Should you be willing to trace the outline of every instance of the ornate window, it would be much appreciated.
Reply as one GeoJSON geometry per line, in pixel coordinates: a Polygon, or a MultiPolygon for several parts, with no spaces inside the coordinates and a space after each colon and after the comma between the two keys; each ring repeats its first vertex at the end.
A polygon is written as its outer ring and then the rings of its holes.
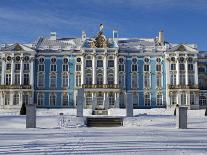
{"type": "Polygon", "coordinates": [[[108,84],[114,84],[114,78],[113,74],[109,74],[108,77],[108,84]]]}
{"type": "Polygon", "coordinates": [[[188,81],[189,79],[188,84],[190,85],[194,85],[194,74],[189,74],[189,76],[188,81]]]}
{"type": "Polygon", "coordinates": [[[89,92],[87,92],[86,95],[86,105],[91,105],[92,103],[92,94],[89,92]]]}
{"type": "Polygon", "coordinates": [[[56,58],[51,58],[51,60],[50,71],[53,72],[54,71],[55,73],[57,69],[56,62],[56,58]]]}
{"type": "Polygon", "coordinates": [[[56,97],[55,93],[51,93],[50,96],[50,106],[55,106],[56,104],[56,97]]]}
{"type": "Polygon", "coordinates": [[[114,67],[114,60],[108,60],[108,67],[114,67]]]}
{"type": "Polygon", "coordinates": [[[38,71],[40,71],[44,72],[45,68],[44,67],[44,58],[40,57],[42,58],[39,58],[38,71]]]}
{"type": "Polygon", "coordinates": [[[38,87],[44,87],[45,81],[45,77],[44,73],[40,72],[38,75],[38,87]]]}
{"type": "Polygon", "coordinates": [[[176,69],[176,64],[172,63],[174,64],[171,64],[171,69],[170,67],[171,71],[175,71],[176,69]]]}
{"type": "Polygon", "coordinates": [[[87,74],[85,79],[85,83],[89,85],[93,84],[92,83],[92,75],[91,74],[87,74]]]}
{"type": "Polygon", "coordinates": [[[150,75],[145,73],[144,76],[144,87],[147,88],[145,87],[150,87],[150,75]]]}
{"type": "Polygon", "coordinates": [[[98,74],[97,77],[97,83],[98,85],[102,85],[103,83],[103,75],[102,74],[98,74]]]}
{"type": "Polygon", "coordinates": [[[92,67],[92,60],[86,60],[86,67],[92,67]]]}
{"type": "Polygon", "coordinates": [[[23,104],[28,105],[29,103],[29,95],[27,94],[23,94],[23,104]]]}
{"type": "Polygon", "coordinates": [[[55,73],[51,73],[50,76],[50,86],[51,88],[55,88],[56,86],[56,74],[55,73]]]}
{"type": "Polygon", "coordinates": [[[15,85],[20,85],[20,74],[19,73],[15,73],[15,85]]]}
{"type": "Polygon", "coordinates": [[[124,73],[120,73],[119,76],[119,84],[121,88],[125,88],[125,77],[124,73]]]}
{"type": "Polygon", "coordinates": [[[81,64],[76,64],[76,71],[81,71],[81,64]]]}
{"type": "Polygon", "coordinates": [[[24,73],[24,85],[29,85],[29,74],[28,73],[24,73]]]}
{"type": "Polygon", "coordinates": [[[170,76],[170,84],[172,85],[176,85],[176,74],[175,73],[171,73],[170,76]]]}
{"type": "Polygon", "coordinates": [[[76,75],[76,87],[82,86],[81,85],[81,75],[82,74],[78,73],[76,75]]]}
{"type": "Polygon", "coordinates": [[[188,64],[188,69],[189,71],[193,71],[194,69],[193,64],[188,64]]]}
{"type": "Polygon", "coordinates": [[[150,65],[146,64],[144,66],[144,71],[149,71],[149,66],[150,65]]]}
{"type": "Polygon", "coordinates": [[[157,64],[156,67],[156,71],[159,71],[160,72],[162,67],[161,64],[157,64]]]}
{"type": "Polygon", "coordinates": [[[98,92],[97,97],[97,105],[103,105],[103,98],[104,100],[103,93],[102,92],[98,92]]]}
{"type": "Polygon", "coordinates": [[[69,67],[67,63],[64,63],[62,67],[63,67],[62,70],[64,72],[68,72],[68,69],[69,67]]]}
{"type": "Polygon", "coordinates": [[[150,106],[151,104],[151,98],[150,93],[148,93],[144,95],[144,102],[145,106],[150,106]]]}
{"type": "Polygon", "coordinates": [[[183,71],[185,70],[185,64],[181,63],[179,65],[180,70],[183,71]]]}
{"type": "Polygon", "coordinates": [[[44,93],[38,93],[37,98],[37,105],[40,106],[44,105],[44,93]]]}
{"type": "Polygon", "coordinates": [[[19,105],[19,93],[17,92],[15,92],[13,98],[13,105],[19,105]]]}
{"type": "Polygon", "coordinates": [[[137,89],[138,85],[137,73],[132,73],[131,80],[132,81],[131,84],[131,88],[133,89],[137,89]]]}
{"type": "Polygon", "coordinates": [[[103,60],[97,60],[97,67],[103,67],[103,60]]]}
{"type": "Polygon", "coordinates": [[[180,73],[180,85],[185,85],[185,73],[180,73]]]}
{"type": "Polygon", "coordinates": [[[163,104],[162,98],[162,94],[158,94],[157,97],[157,106],[162,106],[163,104]]]}
{"type": "Polygon", "coordinates": [[[6,71],[11,70],[11,63],[7,63],[6,66],[6,70],[8,70],[6,71]]]}
{"type": "Polygon", "coordinates": [[[62,86],[64,87],[68,87],[69,80],[67,72],[66,74],[65,72],[62,76],[62,86]]]}
{"type": "Polygon", "coordinates": [[[113,106],[115,102],[115,100],[114,93],[110,92],[109,95],[109,106],[113,107],[113,106]]]}
{"type": "Polygon", "coordinates": [[[138,59],[134,58],[132,60],[132,73],[133,71],[136,72],[137,70],[137,60],[138,59]]]}
{"type": "Polygon", "coordinates": [[[200,106],[204,106],[207,105],[207,97],[205,96],[200,96],[199,99],[199,104],[200,106]]]}
{"type": "Polygon", "coordinates": [[[186,96],[185,92],[182,92],[181,95],[181,105],[186,105],[186,96]]]}
{"type": "Polygon", "coordinates": [[[11,83],[11,74],[6,74],[6,85],[10,85],[11,83]]]}
{"type": "Polygon", "coordinates": [[[24,71],[29,71],[29,63],[24,63],[24,71]]]}
{"type": "Polygon", "coordinates": [[[177,95],[175,93],[171,93],[170,96],[170,105],[174,105],[178,102],[176,101],[177,99],[177,95]]]}
{"type": "Polygon", "coordinates": [[[68,106],[69,99],[68,98],[68,94],[66,93],[62,93],[62,105],[64,106],[68,106]]]}
{"type": "Polygon", "coordinates": [[[160,87],[161,89],[162,85],[162,75],[161,74],[157,74],[157,87],[160,87]]]}
{"type": "Polygon", "coordinates": [[[20,64],[18,63],[16,64],[15,65],[15,71],[20,71],[20,64]]]}

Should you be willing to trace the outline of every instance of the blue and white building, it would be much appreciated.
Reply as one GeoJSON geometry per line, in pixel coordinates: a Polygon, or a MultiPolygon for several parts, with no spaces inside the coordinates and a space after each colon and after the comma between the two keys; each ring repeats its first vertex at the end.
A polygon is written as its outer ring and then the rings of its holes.
{"type": "Polygon", "coordinates": [[[31,44],[2,44],[0,55],[1,59],[0,68],[1,79],[0,96],[1,103],[0,108],[5,109],[19,109],[23,104],[36,103],[38,108],[76,108],[76,103],[77,89],[84,88],[85,96],[84,108],[108,110],[110,108],[125,108],[124,98],[126,93],[131,93],[134,108],[163,108],[180,104],[188,107],[192,109],[207,108],[207,52],[199,52],[195,44],[176,44],[164,41],[164,31],[159,32],[159,36],[154,38],[118,38],[118,31],[113,31],[113,37],[107,38],[103,33],[101,27],[95,38],[87,37],[85,32],[82,32],[81,38],[57,38],[56,33],[51,33],[50,37],[41,37],[35,42],[31,44]]]}

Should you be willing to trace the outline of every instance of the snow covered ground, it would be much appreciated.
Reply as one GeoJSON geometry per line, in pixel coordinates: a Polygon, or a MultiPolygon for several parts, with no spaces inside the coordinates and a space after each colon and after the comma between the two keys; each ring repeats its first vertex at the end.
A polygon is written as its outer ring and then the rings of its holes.
{"type": "MultiPolygon", "coordinates": [[[[188,111],[188,129],[175,129],[175,116],[173,116],[173,110],[157,109],[147,110],[135,110],[133,114],[137,117],[129,118],[125,118],[125,127],[101,128],[88,128],[81,125],[77,121],[68,128],[60,128],[59,124],[60,116],[58,116],[60,110],[45,111],[43,110],[38,111],[37,124],[37,129],[25,129],[25,117],[9,113],[0,116],[0,154],[56,154],[89,154],[87,155],[96,154],[126,154],[161,155],[175,154],[186,155],[207,155],[207,117],[204,116],[204,110],[194,111],[188,111]]],[[[112,109],[110,115],[117,115],[115,114],[125,115],[124,110],[112,109]]],[[[61,110],[65,115],[68,114],[75,115],[75,109],[68,113],[67,110],[61,110]]],[[[85,111],[83,114],[90,115],[90,111],[85,111]]],[[[75,121],[75,116],[72,117],[75,121]]]]}

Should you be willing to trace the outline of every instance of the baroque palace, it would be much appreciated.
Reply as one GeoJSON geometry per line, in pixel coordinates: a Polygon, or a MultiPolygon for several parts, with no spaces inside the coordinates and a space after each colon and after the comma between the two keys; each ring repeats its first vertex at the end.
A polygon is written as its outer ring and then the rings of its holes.
{"type": "Polygon", "coordinates": [[[125,108],[125,96],[126,92],[132,94],[132,100],[134,108],[163,108],[172,106],[178,104],[189,107],[191,109],[207,108],[207,52],[198,50],[196,44],[177,44],[165,41],[163,31],[159,32],[158,37],[152,38],[119,38],[117,30],[113,30],[113,37],[107,38],[103,33],[103,25],[100,25],[100,30],[95,37],[88,38],[85,32],[82,32],[82,37],[78,38],[57,38],[56,33],[52,32],[49,37],[41,37],[33,43],[29,44],[13,43],[15,44],[1,44],[0,55],[0,109],[20,109],[23,104],[35,103],[38,108],[75,108],[77,92],[78,88],[84,88],[84,92],[85,98],[84,107],[94,109],[125,108]]]}

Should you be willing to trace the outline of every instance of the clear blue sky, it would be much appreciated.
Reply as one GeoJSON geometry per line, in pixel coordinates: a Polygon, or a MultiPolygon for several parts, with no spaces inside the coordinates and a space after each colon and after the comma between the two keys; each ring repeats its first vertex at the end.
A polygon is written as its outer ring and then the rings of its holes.
{"type": "Polygon", "coordinates": [[[107,36],[112,36],[112,29],[118,29],[119,33],[119,37],[155,37],[159,30],[163,29],[165,33],[165,37],[166,41],[180,43],[197,43],[200,50],[207,50],[207,0],[0,0],[0,42],[32,42],[40,36],[47,36],[52,31],[56,31],[59,37],[80,37],[81,33],[81,30],[85,30],[88,36],[94,36],[98,30],[99,23],[104,23],[104,31],[107,36]]]}

